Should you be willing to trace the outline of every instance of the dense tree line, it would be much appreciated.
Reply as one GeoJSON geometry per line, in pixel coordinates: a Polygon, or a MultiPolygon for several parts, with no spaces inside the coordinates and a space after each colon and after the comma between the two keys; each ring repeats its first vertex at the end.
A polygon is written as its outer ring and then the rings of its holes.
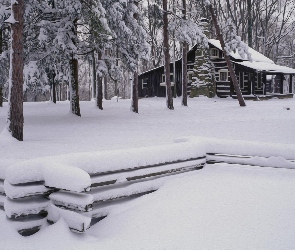
{"type": "MultiPolygon", "coordinates": [[[[22,132],[12,126],[15,114],[18,118],[17,126],[23,126],[22,101],[35,101],[42,95],[50,95],[53,102],[64,99],[69,99],[71,112],[80,117],[79,95],[85,99],[95,99],[97,108],[103,109],[103,98],[118,96],[128,97],[132,99],[131,111],[138,113],[138,73],[165,64],[166,72],[167,107],[174,110],[169,68],[170,63],[183,57],[183,68],[188,67],[184,56],[192,45],[208,46],[207,39],[199,22],[200,18],[207,18],[210,23],[210,38],[217,38],[222,42],[224,51],[235,50],[230,41],[240,44],[247,51],[247,46],[242,45],[243,42],[277,62],[293,64],[294,51],[294,0],[226,0],[222,1],[212,0],[58,0],[0,0],[0,107],[4,98],[10,102],[10,109],[8,117],[8,128],[11,132],[16,131],[16,137],[22,141],[22,132]]],[[[186,93],[187,76],[183,74],[183,92],[186,93]]],[[[182,104],[187,107],[187,95],[183,94],[182,104]]]]}

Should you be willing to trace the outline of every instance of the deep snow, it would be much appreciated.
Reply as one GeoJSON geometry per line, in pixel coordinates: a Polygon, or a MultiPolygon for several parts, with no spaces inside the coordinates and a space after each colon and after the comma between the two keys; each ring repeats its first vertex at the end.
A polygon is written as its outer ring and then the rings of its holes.
{"type": "Polygon", "coordinates": [[[113,210],[108,217],[92,227],[85,235],[71,233],[62,219],[52,226],[47,227],[40,232],[28,238],[21,237],[14,230],[9,222],[5,219],[4,214],[0,210],[0,224],[7,229],[0,232],[1,249],[119,249],[203,249],[230,249],[234,250],[253,249],[277,250],[282,249],[294,249],[295,243],[294,233],[295,205],[295,191],[294,187],[295,177],[294,170],[233,166],[209,166],[203,170],[176,179],[167,183],[157,192],[144,196],[113,210]]]}
{"type": "MultiPolygon", "coordinates": [[[[63,220],[43,229],[35,235],[28,238],[19,236],[5,218],[4,213],[0,210],[0,222],[2,229],[0,235],[0,249],[157,249],[295,249],[295,241],[293,236],[295,211],[294,186],[295,170],[218,165],[208,166],[203,170],[188,174],[167,183],[160,190],[114,209],[108,217],[90,229],[86,235],[77,235],[70,232],[63,220]]],[[[240,108],[236,100],[199,98],[189,99],[189,108],[181,107],[179,98],[175,100],[175,110],[171,111],[165,108],[165,98],[140,99],[140,115],[129,112],[130,100],[104,101],[104,112],[96,109],[93,102],[81,102],[82,118],[69,114],[69,102],[60,102],[55,105],[51,103],[25,103],[25,142],[18,142],[7,138],[5,131],[0,135],[0,173],[10,164],[24,160],[31,160],[38,157],[117,149],[125,149],[168,144],[184,140],[175,138],[191,138],[195,136],[218,138],[226,141],[230,139],[254,141],[270,143],[293,144],[295,140],[294,130],[295,120],[295,100],[247,101],[247,107],[240,108]]],[[[4,128],[7,110],[7,103],[0,110],[0,131],[4,128]]],[[[251,148],[247,149],[249,144],[245,143],[244,148],[251,152],[251,148]]]]}

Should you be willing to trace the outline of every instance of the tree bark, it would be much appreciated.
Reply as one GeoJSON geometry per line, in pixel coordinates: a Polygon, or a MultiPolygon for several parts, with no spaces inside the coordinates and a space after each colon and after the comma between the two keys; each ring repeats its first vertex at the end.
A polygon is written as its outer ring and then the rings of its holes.
{"type": "MultiPolygon", "coordinates": [[[[131,108],[132,112],[136,113],[140,112],[138,110],[138,74],[137,70],[138,70],[137,68],[133,75],[132,97],[132,101],[131,108]]],[[[136,20],[138,19],[138,15],[136,12],[133,16],[136,20]]],[[[134,3],[137,7],[138,5],[138,1],[134,1],[134,3]]]]}
{"type": "Polygon", "coordinates": [[[81,116],[80,109],[79,101],[78,86],[78,60],[75,58],[73,56],[70,62],[71,72],[71,78],[70,93],[71,109],[72,113],[78,116],[81,116]]]}
{"type": "Polygon", "coordinates": [[[95,56],[95,52],[93,49],[92,56],[92,98],[93,100],[96,96],[97,94],[96,83],[97,85],[96,80],[96,67],[95,56]]]}
{"type": "Polygon", "coordinates": [[[52,102],[56,104],[56,90],[55,77],[55,73],[52,73],[52,102]]]}
{"type": "MultiPolygon", "coordinates": [[[[187,103],[187,66],[187,54],[188,46],[186,42],[183,43],[182,56],[182,79],[183,77],[182,81],[183,85],[182,90],[182,105],[184,106],[188,106],[187,103]]],[[[182,0],[183,6],[182,15],[183,13],[183,19],[186,20],[186,0],[182,0]]],[[[175,85],[175,80],[174,83],[175,85]]]]}
{"type": "Polygon", "coordinates": [[[3,88],[1,84],[0,87],[0,107],[3,107],[3,88]]]}
{"type": "MultiPolygon", "coordinates": [[[[3,88],[4,82],[0,82],[0,107],[3,107],[3,88]]],[[[3,38],[2,33],[3,31],[1,27],[0,30],[0,55],[3,51],[3,38]]]]}
{"type": "Polygon", "coordinates": [[[104,79],[104,84],[103,82],[104,86],[104,99],[108,100],[108,96],[107,85],[107,77],[104,77],[103,81],[104,79]]]}
{"type": "Polygon", "coordinates": [[[220,41],[224,56],[230,75],[233,85],[235,89],[240,106],[246,106],[244,99],[241,92],[240,87],[237,80],[230,58],[227,54],[227,53],[225,49],[225,43],[216,18],[212,4],[211,3],[208,7],[211,14],[212,18],[216,31],[219,41],[220,41]]]}
{"type": "Polygon", "coordinates": [[[163,12],[164,10],[163,17],[163,44],[164,48],[165,68],[165,72],[166,92],[166,100],[168,109],[174,110],[173,103],[172,92],[171,88],[170,73],[170,63],[169,44],[168,24],[167,1],[167,0],[163,0],[163,12]]]}
{"type": "Polygon", "coordinates": [[[132,88],[133,86],[132,95],[132,111],[136,113],[138,113],[138,72],[136,72],[138,71],[134,72],[133,77],[134,78],[133,80],[133,84],[132,88]]]}
{"type": "MultiPolygon", "coordinates": [[[[97,107],[101,110],[103,110],[103,104],[102,106],[103,100],[102,101],[103,97],[102,82],[102,77],[99,77],[98,75],[97,80],[96,93],[96,97],[97,107]]],[[[101,56],[102,56],[100,51],[98,51],[98,60],[101,60],[101,56]]]]}
{"type": "MultiPolygon", "coordinates": [[[[78,90],[79,86],[78,77],[78,59],[74,58],[74,55],[72,55],[72,59],[70,60],[71,80],[70,91],[70,95],[71,109],[72,113],[78,116],[81,116],[80,110],[79,99],[79,94],[78,90]]],[[[74,23],[74,34],[78,35],[77,34],[77,20],[75,20],[74,23]]],[[[74,39],[73,42],[74,43],[75,43],[74,39]]]]}
{"type": "Polygon", "coordinates": [[[24,121],[23,112],[23,72],[24,66],[23,43],[24,13],[25,7],[24,0],[18,0],[17,3],[12,5],[12,14],[17,22],[11,24],[11,56],[10,58],[11,62],[9,92],[9,99],[8,124],[8,128],[13,137],[20,141],[23,141],[23,125],[24,121]]]}
{"type": "Polygon", "coordinates": [[[252,17],[252,5],[251,0],[247,0],[247,4],[248,20],[248,27],[247,31],[248,35],[248,46],[251,47],[252,47],[253,42],[252,35],[253,24],[252,17]]]}

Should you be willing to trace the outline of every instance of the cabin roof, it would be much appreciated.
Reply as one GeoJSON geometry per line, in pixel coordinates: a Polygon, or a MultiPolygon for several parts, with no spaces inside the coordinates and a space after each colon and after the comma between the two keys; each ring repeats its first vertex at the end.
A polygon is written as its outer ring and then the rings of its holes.
{"type": "MultiPolygon", "coordinates": [[[[274,64],[274,62],[270,59],[265,56],[257,51],[249,47],[249,52],[251,55],[253,61],[256,62],[262,62],[272,64],[274,64]]],[[[231,52],[230,55],[233,58],[239,60],[243,60],[248,61],[247,55],[245,55],[245,58],[242,58],[237,51],[235,52],[231,52]]],[[[214,39],[210,39],[208,40],[210,44],[219,49],[222,50],[222,48],[219,40],[214,39]]]]}
{"type": "MultiPolygon", "coordinates": [[[[230,56],[231,56],[232,59],[239,60],[234,62],[241,65],[255,70],[268,72],[271,73],[295,74],[295,69],[284,66],[276,65],[273,61],[257,51],[249,47],[249,51],[251,55],[252,59],[251,63],[248,59],[246,54],[244,59],[241,57],[238,52],[231,52],[230,56]]],[[[208,42],[210,44],[214,47],[220,50],[222,50],[222,48],[219,40],[213,39],[209,39],[208,42]]],[[[141,75],[163,67],[165,67],[162,65],[158,67],[153,69],[149,70],[140,74],[141,75]]],[[[196,49],[198,45],[196,43],[196,45],[192,47],[189,51],[189,52],[196,49]]],[[[182,60],[182,58],[181,58],[177,60],[175,61],[177,62],[182,60]]],[[[172,65],[172,62],[169,64],[172,65]]]]}
{"type": "Polygon", "coordinates": [[[291,74],[295,74],[295,69],[284,66],[273,64],[275,63],[257,62],[253,61],[253,62],[248,61],[244,61],[242,62],[234,62],[237,64],[259,71],[263,71],[271,73],[278,73],[291,74]]]}

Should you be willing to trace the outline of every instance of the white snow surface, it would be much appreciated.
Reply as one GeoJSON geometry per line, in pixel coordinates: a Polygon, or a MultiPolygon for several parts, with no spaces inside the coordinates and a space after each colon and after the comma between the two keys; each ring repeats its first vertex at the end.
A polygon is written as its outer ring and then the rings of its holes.
{"type": "Polygon", "coordinates": [[[26,215],[33,214],[37,214],[42,211],[47,211],[49,200],[46,199],[42,197],[26,198],[16,200],[12,200],[6,197],[4,201],[4,206],[5,212],[8,217],[26,215]]]}
{"type": "MultiPolygon", "coordinates": [[[[174,180],[169,180],[156,192],[115,207],[109,213],[108,217],[94,226],[83,235],[70,232],[63,218],[51,226],[46,226],[38,233],[30,237],[20,237],[11,222],[7,220],[4,212],[0,211],[0,223],[3,229],[0,234],[1,249],[164,249],[263,249],[267,250],[288,249],[293,250],[295,245],[294,231],[295,207],[294,193],[295,173],[293,169],[277,169],[219,164],[215,166],[208,166],[200,171],[195,171],[181,178],[176,175],[174,180]]],[[[295,100],[274,100],[257,102],[247,101],[247,107],[240,108],[236,100],[228,99],[211,99],[201,98],[189,99],[189,107],[182,107],[180,98],[174,101],[175,111],[165,109],[165,98],[150,98],[139,100],[139,115],[129,112],[130,100],[104,101],[104,110],[100,111],[94,107],[94,102],[81,102],[82,117],[76,117],[68,114],[69,102],[47,103],[24,103],[25,126],[23,143],[8,138],[4,128],[6,123],[7,103],[0,110],[0,129],[4,129],[0,137],[0,179],[4,179],[6,167],[27,162],[36,162],[36,170],[32,171],[36,178],[43,177],[37,164],[42,159],[75,159],[77,154],[89,155],[93,152],[112,150],[123,152],[130,148],[157,147],[168,145],[192,145],[191,140],[197,140],[202,147],[224,153],[252,155],[258,152],[260,157],[276,156],[279,162],[294,159],[295,125],[295,100]],[[204,137],[207,143],[204,147],[204,137]]],[[[12,205],[17,210],[23,207],[12,205]]],[[[26,174],[25,168],[21,174],[26,174]]]]}
{"type": "Polygon", "coordinates": [[[59,208],[52,204],[49,205],[48,214],[48,220],[50,220],[54,222],[57,222],[60,218],[64,219],[67,225],[72,229],[82,232],[88,228],[90,227],[91,218],[85,216],[77,213],[73,211],[66,210],[61,208],[59,208]]]}
{"type": "Polygon", "coordinates": [[[295,191],[294,187],[295,175],[294,170],[278,169],[267,169],[247,166],[243,167],[233,165],[229,167],[223,164],[215,166],[209,166],[202,171],[193,172],[190,176],[175,179],[166,183],[159,191],[142,197],[115,208],[108,217],[92,227],[84,235],[71,233],[68,229],[67,224],[62,220],[55,224],[44,229],[39,233],[28,238],[24,238],[16,234],[11,225],[4,216],[0,216],[1,225],[7,228],[1,234],[1,242],[3,249],[64,249],[185,249],[248,249],[263,249],[267,250],[294,249],[295,240],[293,236],[294,228],[295,191]]]}
{"type": "MultiPolygon", "coordinates": [[[[43,185],[44,184],[26,185],[16,186],[12,185],[7,181],[9,180],[5,180],[4,183],[5,195],[12,199],[27,197],[32,195],[43,194],[49,191],[50,190],[43,185]]],[[[1,193],[1,189],[0,187],[0,191],[1,193]]]]}
{"type": "Polygon", "coordinates": [[[55,201],[59,203],[59,204],[64,203],[63,205],[69,204],[73,204],[82,207],[84,207],[88,205],[93,203],[93,196],[89,194],[81,194],[72,192],[63,191],[59,191],[49,195],[51,201],[55,201]]]}
{"type": "Polygon", "coordinates": [[[70,191],[81,192],[88,190],[90,188],[91,184],[90,176],[84,171],[78,168],[77,168],[70,166],[59,164],[55,164],[51,166],[42,167],[42,171],[45,183],[44,185],[49,187],[53,187],[70,191]]]}

